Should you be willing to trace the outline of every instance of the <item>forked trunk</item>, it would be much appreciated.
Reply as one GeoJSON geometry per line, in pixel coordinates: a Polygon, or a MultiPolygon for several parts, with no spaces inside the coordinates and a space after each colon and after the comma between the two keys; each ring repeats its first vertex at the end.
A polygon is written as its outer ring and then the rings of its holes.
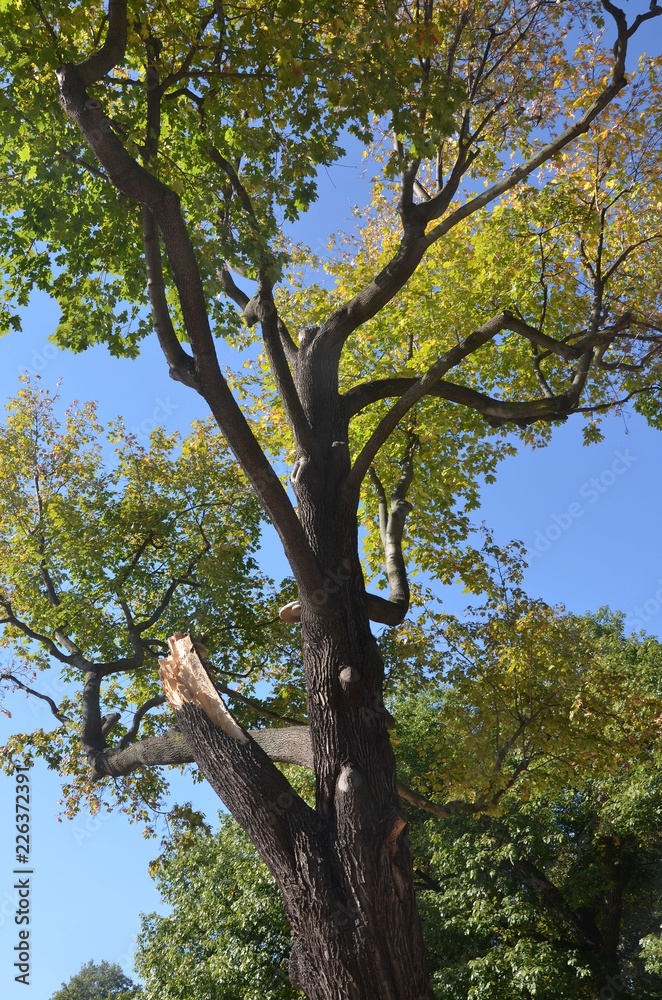
{"type": "Polygon", "coordinates": [[[303,457],[293,474],[299,516],[321,572],[322,587],[301,597],[302,645],[308,695],[308,712],[316,781],[316,808],[312,810],[299,800],[253,740],[242,747],[212,725],[201,710],[185,705],[177,719],[203,772],[255,844],[278,882],[294,938],[289,972],[292,983],[313,1000],[427,1000],[434,997],[426,970],[424,949],[413,884],[412,862],[406,820],[399,808],[394,757],[389,738],[383,695],[383,662],[369,623],[364,582],[358,555],[356,500],[343,491],[349,456],[345,439],[327,434],[327,453],[320,447],[321,461],[303,457]],[[240,784],[241,768],[251,769],[250,784],[240,784]]]}

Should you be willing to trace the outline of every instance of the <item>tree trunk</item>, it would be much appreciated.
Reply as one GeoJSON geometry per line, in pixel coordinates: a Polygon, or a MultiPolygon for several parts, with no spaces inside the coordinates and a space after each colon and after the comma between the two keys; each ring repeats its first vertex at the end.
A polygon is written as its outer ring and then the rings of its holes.
{"type": "Polygon", "coordinates": [[[244,747],[232,746],[232,738],[219,730],[200,709],[185,704],[176,717],[203,773],[256,844],[278,883],[292,930],[291,982],[312,1000],[430,1000],[433,996],[425,969],[424,952],[414,893],[411,859],[406,822],[398,810],[393,759],[382,710],[370,692],[364,698],[362,678],[376,676],[382,667],[378,652],[368,629],[352,632],[340,615],[324,606],[324,615],[305,615],[306,668],[321,679],[311,698],[311,716],[316,718],[317,793],[318,809],[301,812],[283,777],[281,785],[267,774],[261,758],[273,766],[255,740],[249,743],[254,762],[263,766],[265,816],[254,809],[255,773],[251,775],[251,793],[226,766],[229,753],[244,754],[244,747]],[[283,863],[282,850],[286,837],[296,845],[283,863]],[[339,675],[355,672],[346,688],[339,675]],[[346,653],[351,643],[353,664],[346,653]]]}
{"type": "Polygon", "coordinates": [[[302,597],[301,619],[303,655],[308,693],[308,711],[316,779],[316,808],[324,829],[325,884],[319,883],[282,891],[293,932],[292,981],[315,1000],[374,1000],[419,1000],[433,996],[425,967],[423,941],[414,893],[412,863],[406,821],[399,811],[394,757],[388,735],[383,697],[383,661],[370,628],[363,575],[358,556],[357,495],[348,494],[344,486],[350,469],[347,418],[337,391],[334,365],[315,363],[313,339],[310,351],[301,351],[296,371],[297,389],[313,433],[317,454],[300,454],[291,477],[298,501],[299,517],[322,574],[322,590],[302,597]]]}
{"type": "MultiPolygon", "coordinates": [[[[406,821],[399,809],[394,758],[388,735],[383,697],[383,661],[370,628],[365,587],[358,554],[357,496],[344,488],[349,469],[348,426],[336,388],[320,391],[324,381],[300,366],[296,384],[313,433],[315,454],[299,451],[292,475],[300,521],[320,571],[321,586],[311,592],[300,589],[302,644],[308,696],[308,714],[316,782],[316,803],[313,811],[280,787],[281,774],[273,777],[261,796],[266,818],[257,802],[255,772],[251,779],[252,790],[242,790],[237,778],[244,747],[228,749],[231,738],[214,727],[199,709],[189,706],[177,713],[178,723],[205,775],[257,847],[279,885],[294,938],[289,972],[293,984],[313,1000],[428,1000],[434,996],[425,966],[424,948],[413,883],[413,868],[406,821]]],[[[266,764],[258,764],[262,750],[250,740],[251,766],[266,777],[266,764]]]]}

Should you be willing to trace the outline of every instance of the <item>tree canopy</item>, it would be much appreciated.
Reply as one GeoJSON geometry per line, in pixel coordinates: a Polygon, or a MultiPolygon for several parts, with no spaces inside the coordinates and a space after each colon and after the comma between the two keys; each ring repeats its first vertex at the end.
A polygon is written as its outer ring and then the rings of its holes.
{"type": "MultiPolygon", "coordinates": [[[[600,414],[630,404],[659,426],[662,317],[658,281],[662,242],[660,54],[633,50],[662,12],[657,0],[623,9],[610,0],[381,1],[378,5],[288,0],[168,4],[140,0],[74,3],[26,0],[1,6],[0,101],[4,133],[0,221],[3,329],[20,329],[20,309],[35,288],[52,294],[62,312],[54,340],[75,351],[102,342],[115,354],[133,356],[154,331],[171,377],[202,396],[242,472],[207,425],[184,444],[158,431],[146,449],[119,427],[110,432],[120,453],[105,467],[86,416],[72,413],[62,432],[32,387],[14,405],[3,441],[8,496],[2,498],[4,629],[26,670],[54,659],[82,689],[52,708],[64,732],[17,739],[4,753],[7,765],[30,744],[73,778],[70,803],[104,779],[126,776],[119,798],[130,808],[132,786],[153,802],[164,786],[150,766],[196,761],[277,880],[291,930],[290,980],[313,1000],[430,999],[405,802],[444,819],[491,811],[519,786],[539,796],[536,783],[569,746],[586,783],[609,746],[619,767],[640,738],[654,747],[651,694],[635,685],[628,698],[593,667],[605,653],[573,622],[517,593],[499,598],[491,564],[509,556],[471,536],[469,515],[502,456],[522,443],[543,444],[558,422],[583,414],[587,442],[598,439],[600,414]],[[487,595],[486,618],[457,624],[430,607],[410,625],[428,660],[401,711],[431,738],[414,773],[391,730],[385,667],[398,635],[374,637],[369,622],[400,628],[410,609],[412,567],[487,595]],[[316,174],[352,143],[375,175],[372,201],[325,269],[289,228],[316,199],[316,174]],[[261,515],[272,522],[295,580],[280,600],[255,567],[261,515]],[[304,795],[276,764],[300,764],[315,772],[315,796],[304,795]],[[222,370],[216,339],[239,351],[234,374],[222,370]],[[267,680],[272,702],[255,704],[255,681],[267,680]],[[386,570],[382,595],[365,588],[386,570]],[[435,724],[448,707],[446,743],[435,724]]],[[[7,671],[9,684],[34,690],[26,673],[7,671]]]]}
{"type": "MultiPolygon", "coordinates": [[[[289,681],[283,674],[289,643],[282,641],[279,655],[271,642],[277,617],[277,591],[256,565],[261,519],[258,504],[220,437],[208,424],[198,424],[184,441],[158,428],[145,446],[118,421],[106,430],[99,425],[92,404],[75,405],[63,412],[58,399],[36,383],[25,383],[9,406],[7,419],[0,431],[0,513],[2,642],[12,658],[1,673],[5,685],[46,699],[58,726],[12,736],[2,750],[3,765],[10,770],[20,755],[29,763],[36,753],[67,778],[67,811],[76,812],[82,795],[95,810],[100,805],[99,779],[113,772],[121,781],[105,783],[114,800],[149,823],[168,786],[164,775],[140,769],[150,740],[169,729],[157,672],[157,659],[167,648],[166,638],[183,620],[203,642],[225,684],[238,683],[246,700],[258,682],[273,678],[271,697],[264,699],[264,709],[286,705],[289,681]],[[38,677],[53,664],[60,665],[67,695],[45,693],[38,677]],[[269,665],[260,665],[268,647],[269,665]]],[[[246,708],[237,690],[238,712],[243,719],[246,708]]]]}
{"type": "Polygon", "coordinates": [[[98,963],[91,961],[84,965],[79,972],[75,975],[52,996],[51,1000],[131,1000],[139,995],[138,989],[124,973],[118,964],[105,961],[98,963]]]}

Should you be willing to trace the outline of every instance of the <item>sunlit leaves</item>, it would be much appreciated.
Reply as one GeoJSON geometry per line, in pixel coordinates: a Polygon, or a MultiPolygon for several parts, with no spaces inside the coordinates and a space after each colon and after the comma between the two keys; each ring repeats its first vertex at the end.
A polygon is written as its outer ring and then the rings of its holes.
{"type": "MultiPolygon", "coordinates": [[[[573,102],[586,102],[605,70],[608,48],[590,29],[576,54],[575,41],[593,7],[587,4],[553,5],[542,2],[424,4],[400,0],[348,6],[335,0],[281,0],[270,4],[176,5],[137,2],[130,5],[126,57],[94,92],[128,151],[182,197],[217,332],[233,334],[237,319],[220,307],[218,271],[224,261],[249,269],[269,262],[275,274],[283,266],[273,243],[284,220],[293,220],[316,198],[316,171],[339,157],[346,130],[377,149],[387,177],[395,176],[411,158],[424,160],[423,173],[442,183],[462,143],[472,150],[471,176],[489,180],[573,115],[573,102]],[[158,93],[158,118],[147,123],[148,103],[158,93]]],[[[103,3],[64,4],[51,0],[37,6],[26,2],[2,11],[1,105],[4,132],[2,210],[11,222],[0,242],[7,302],[2,320],[7,330],[18,322],[15,308],[34,286],[52,291],[64,311],[57,339],[77,350],[92,342],[106,341],[115,353],[133,354],[146,331],[138,208],[119,197],[57,104],[54,70],[61,62],[79,62],[97,47],[106,27],[103,3]]]]}
{"type": "Polygon", "coordinates": [[[656,742],[659,723],[657,671],[661,654],[658,642],[624,639],[621,619],[606,613],[594,620],[575,617],[525,598],[522,593],[504,588],[500,597],[497,591],[475,615],[464,620],[428,611],[418,624],[403,628],[388,656],[393,656],[393,693],[399,700],[400,724],[396,732],[401,753],[412,763],[411,782],[438,801],[461,799],[497,804],[511,783],[526,797],[556,792],[578,781],[594,784],[602,790],[601,821],[604,832],[630,833],[645,844],[647,825],[659,819],[659,760],[645,750],[656,742]],[[425,666],[416,684],[397,666],[401,654],[407,664],[413,640],[415,659],[425,666]]]}
{"type": "Polygon", "coordinates": [[[289,930],[275,884],[251,845],[230,817],[224,816],[217,832],[212,837],[206,829],[176,824],[176,836],[154,867],[158,885],[163,897],[173,909],[172,916],[143,915],[136,965],[145,982],[145,1000],[254,1000],[289,1000],[300,994],[289,983],[287,964],[290,946],[289,930]]]}
{"type": "MultiPolygon", "coordinates": [[[[118,423],[107,432],[97,424],[92,405],[70,407],[62,419],[56,399],[32,384],[24,383],[0,432],[0,592],[3,646],[12,653],[6,670],[39,692],[43,681],[33,673],[59,663],[65,683],[45,682],[67,723],[12,740],[2,754],[8,768],[24,747],[46,758],[51,765],[74,779],[69,791],[72,806],[83,791],[95,795],[87,783],[89,765],[79,745],[81,667],[66,659],[76,648],[90,664],[110,664],[102,688],[102,712],[121,714],[109,746],[115,746],[130,726],[134,710],[161,691],[157,673],[157,657],[167,650],[166,637],[183,628],[203,637],[217,671],[228,681],[249,679],[245,691],[265,673],[254,668],[269,640],[275,597],[254,561],[262,524],[257,504],[218,434],[209,424],[199,423],[185,441],[156,429],[149,442],[141,442],[118,423]],[[132,626],[139,627],[142,662],[137,662],[132,626]]],[[[154,772],[126,779],[124,791],[154,802],[162,788],[161,776],[154,772]]],[[[158,733],[169,723],[167,709],[147,714],[140,735],[158,733]]],[[[271,667],[281,669],[281,653],[273,653],[271,667]]]]}

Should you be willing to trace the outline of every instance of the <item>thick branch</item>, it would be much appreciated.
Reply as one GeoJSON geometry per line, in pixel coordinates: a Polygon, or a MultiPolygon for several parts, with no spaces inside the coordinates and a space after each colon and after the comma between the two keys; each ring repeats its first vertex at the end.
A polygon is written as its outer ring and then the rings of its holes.
{"type": "Polygon", "coordinates": [[[179,731],[173,729],[162,735],[144,738],[121,749],[108,749],[95,755],[91,777],[91,781],[97,781],[106,776],[117,777],[127,775],[142,767],[181,765],[193,762],[193,757],[185,739],[179,731]]]}
{"type": "Polygon", "coordinates": [[[98,671],[88,671],[85,676],[82,699],[81,741],[86,752],[93,758],[96,753],[103,751],[105,743],[100,705],[100,689],[102,677],[98,671]]]}
{"type": "Polygon", "coordinates": [[[147,289],[155,328],[160,345],[168,365],[171,378],[198,390],[193,359],[183,348],[176,334],[172,321],[166,297],[157,225],[154,216],[148,207],[143,204],[142,211],[143,239],[147,279],[147,289]]]}
{"type": "Polygon", "coordinates": [[[271,367],[298,445],[306,452],[314,453],[315,443],[292,376],[291,366],[296,360],[299,351],[278,313],[273,296],[271,282],[262,275],[258,293],[251,298],[236,284],[227,267],[222,267],[220,274],[225,292],[241,309],[249,327],[261,322],[264,341],[271,367]]]}
{"type": "Polygon", "coordinates": [[[210,328],[206,298],[194,251],[182,213],[178,196],[130,156],[113,130],[99,103],[88,98],[83,82],[74,66],[65,64],[57,71],[61,103],[66,113],[81,131],[115,187],[149,209],[158,223],[168,256],[195,362],[197,386],[209,405],[226,439],[253,486],[281,538],[289,561],[300,588],[312,593],[322,585],[321,575],[300,523],[285,490],[260,447],[221,372],[210,328]]]}
{"type": "Polygon", "coordinates": [[[321,857],[323,848],[316,814],[295,792],[256,741],[250,738],[231,716],[209,679],[189,637],[178,634],[169,640],[171,655],[160,661],[160,672],[165,692],[192,755],[207,779],[251,839],[281,886],[300,877],[298,852],[304,850],[306,857],[321,857]]]}
{"type": "MultiPolygon", "coordinates": [[[[140,740],[124,748],[107,750],[102,754],[96,755],[91,780],[100,780],[105,776],[117,777],[127,775],[142,767],[161,766],[176,766],[195,762],[186,738],[177,730],[170,730],[165,734],[140,740]]],[[[274,763],[294,764],[313,771],[313,754],[309,726],[296,726],[295,727],[248,730],[247,734],[274,763]]],[[[492,802],[473,803],[462,800],[453,800],[441,805],[430,801],[398,781],[397,792],[400,797],[421,809],[442,818],[449,818],[458,812],[476,814],[486,809],[492,802]]]]}
{"type": "MultiPolygon", "coordinates": [[[[95,756],[95,765],[91,777],[94,782],[106,776],[117,777],[127,775],[142,767],[163,766],[176,766],[195,762],[185,737],[175,728],[162,735],[145,738],[123,746],[125,737],[118,748],[111,748],[95,756]]],[[[308,726],[247,730],[248,734],[274,763],[294,764],[312,770],[313,766],[312,748],[308,726]]]]}
{"type": "MultiPolygon", "coordinates": [[[[583,332],[560,342],[507,311],[503,311],[503,328],[522,335],[535,346],[543,349],[537,356],[538,363],[553,353],[567,361],[579,361],[568,391],[557,396],[546,393],[542,401],[506,402],[442,380],[432,385],[425,394],[444,398],[472,406],[498,422],[538,419],[534,408],[540,407],[540,417],[554,418],[576,403],[592,362],[601,367],[608,366],[601,359],[604,351],[626,327],[636,321],[634,315],[629,312],[623,314],[610,326],[602,330],[583,332]],[[597,357],[592,352],[597,346],[602,349],[597,357]]],[[[343,398],[350,418],[372,403],[385,398],[404,395],[419,382],[423,376],[413,377],[392,377],[359,384],[347,392],[343,398]]]]}
{"type": "Polygon", "coordinates": [[[391,408],[381,421],[356,459],[353,467],[345,482],[345,487],[348,492],[358,494],[361,483],[378,452],[400,421],[413,406],[432,389],[445,373],[486,343],[507,326],[511,314],[502,313],[469,335],[460,345],[448,351],[437,360],[420,379],[416,380],[391,408]]]}
{"type": "Polygon", "coordinates": [[[126,0],[109,0],[108,13],[108,27],[105,40],[101,49],[78,65],[76,70],[83,85],[88,86],[99,81],[117,65],[123,60],[127,41],[127,5],[126,0]]]}
{"type": "Polygon", "coordinates": [[[118,602],[124,616],[129,638],[133,652],[132,660],[134,660],[137,668],[141,667],[144,661],[144,657],[145,651],[140,638],[140,633],[136,626],[131,610],[127,602],[120,596],[118,596],[118,602]]]}
{"type": "MultiPolygon", "coordinates": [[[[570,401],[567,393],[533,400],[505,401],[494,398],[465,386],[441,380],[427,394],[469,407],[483,414],[490,426],[501,426],[511,422],[521,427],[539,420],[563,420],[572,412],[591,412],[623,405],[631,396],[586,408],[578,407],[570,401]]],[[[417,383],[418,379],[412,377],[377,380],[355,387],[346,394],[345,399],[353,415],[378,400],[402,395],[417,383]]],[[[658,387],[652,386],[647,389],[654,392],[658,387]]]]}
{"type": "Polygon", "coordinates": [[[354,330],[377,314],[397,293],[414,273],[422,259],[428,246],[423,227],[418,231],[406,234],[393,258],[376,276],[369,285],[331,315],[318,332],[316,338],[333,352],[339,354],[343,344],[354,330]]]}
{"type": "Polygon", "coordinates": [[[378,496],[380,535],[384,551],[385,566],[389,589],[388,603],[392,606],[394,616],[399,614],[400,620],[397,624],[404,620],[409,608],[410,594],[406,567],[402,550],[402,540],[406,518],[413,506],[405,499],[413,478],[413,453],[416,442],[411,438],[402,465],[402,473],[389,499],[374,467],[370,469],[371,477],[378,496]]]}
{"type": "MultiPolygon", "coordinates": [[[[251,298],[236,284],[228,267],[225,265],[217,272],[220,278],[226,295],[241,309],[244,314],[251,298]]],[[[246,321],[251,325],[250,319],[246,321]]]]}
{"type": "MultiPolygon", "coordinates": [[[[401,606],[381,596],[367,592],[366,597],[368,618],[373,622],[390,626],[396,626],[402,623],[404,616],[401,606]]],[[[297,600],[288,603],[279,610],[279,617],[282,621],[292,624],[300,623],[301,617],[301,602],[297,600]]]]}
{"type": "Polygon", "coordinates": [[[298,450],[314,458],[318,451],[317,444],[297,390],[282,341],[278,315],[273,295],[271,282],[262,274],[259,286],[256,305],[256,312],[261,325],[264,343],[272,372],[291,427],[298,450]]]}

